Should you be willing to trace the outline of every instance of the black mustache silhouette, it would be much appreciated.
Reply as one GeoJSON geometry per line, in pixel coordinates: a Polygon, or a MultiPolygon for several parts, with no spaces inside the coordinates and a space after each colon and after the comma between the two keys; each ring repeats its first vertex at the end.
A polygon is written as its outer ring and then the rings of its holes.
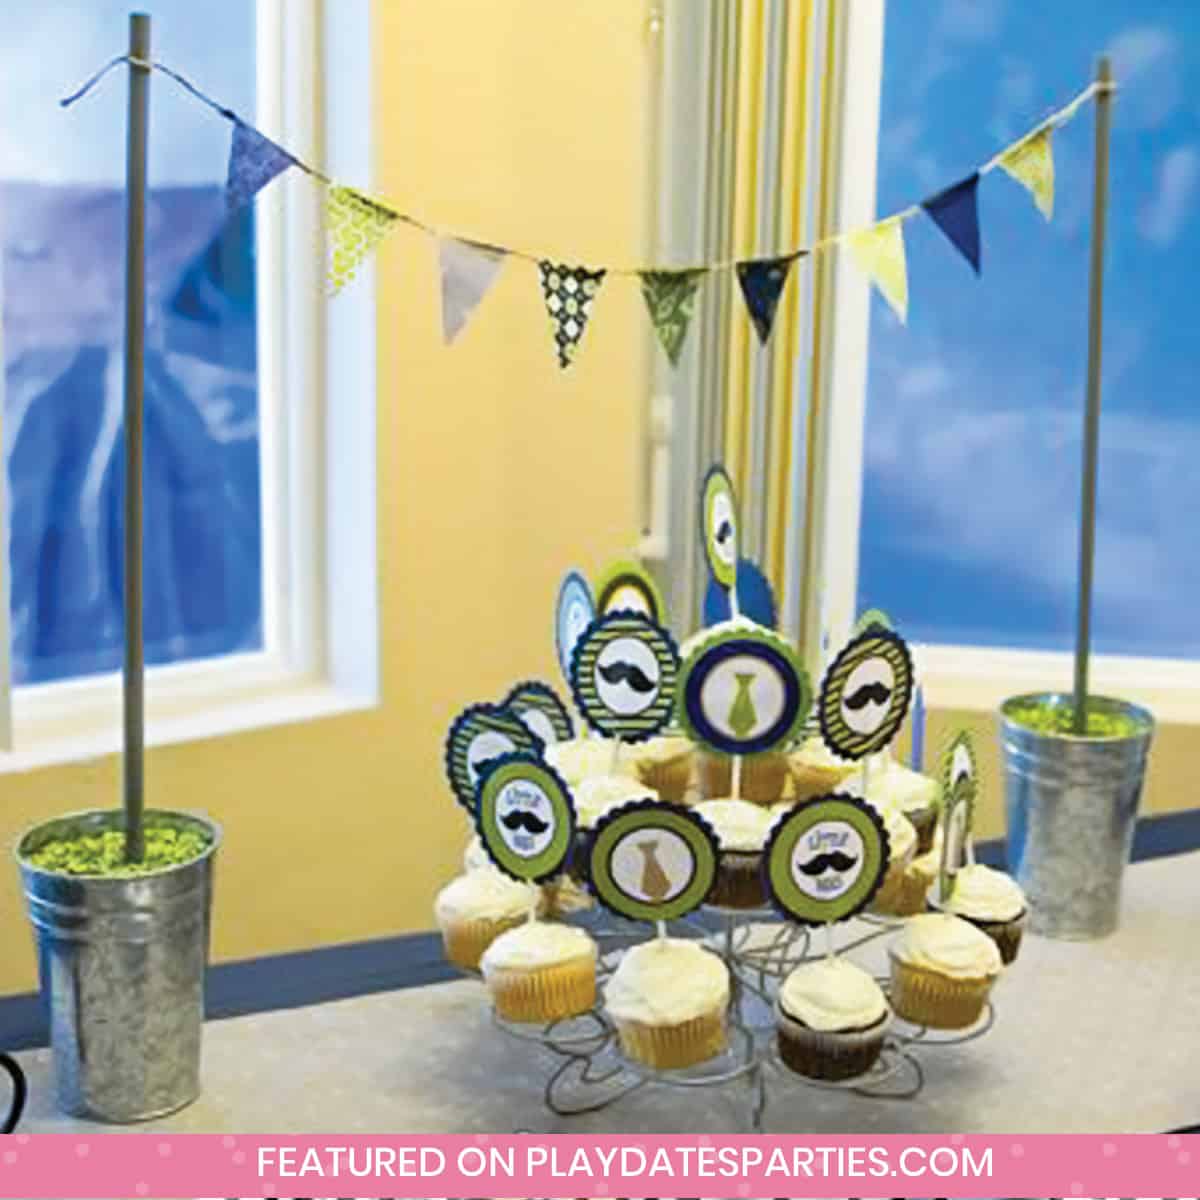
{"type": "Polygon", "coordinates": [[[513,811],[500,818],[502,824],[507,830],[514,831],[524,829],[531,834],[541,834],[549,828],[549,824],[538,817],[532,812],[522,811],[513,811]]]}
{"type": "Polygon", "coordinates": [[[846,707],[853,711],[861,709],[871,702],[882,705],[887,703],[891,695],[890,689],[879,683],[870,683],[862,686],[851,695],[844,698],[844,703],[846,707]]]}
{"type": "Polygon", "coordinates": [[[844,872],[855,866],[858,860],[839,851],[834,851],[827,854],[819,854],[805,863],[799,864],[799,869],[806,875],[814,877],[820,875],[830,869],[840,872],[844,872]]]}
{"type": "Polygon", "coordinates": [[[637,692],[645,694],[653,691],[657,684],[647,677],[645,673],[635,664],[623,661],[619,661],[608,665],[597,667],[601,676],[608,684],[618,684],[622,682],[627,682],[631,689],[637,692]]]}
{"type": "Polygon", "coordinates": [[[716,543],[722,544],[732,537],[734,532],[732,523],[727,519],[720,524],[716,533],[716,543]]]}

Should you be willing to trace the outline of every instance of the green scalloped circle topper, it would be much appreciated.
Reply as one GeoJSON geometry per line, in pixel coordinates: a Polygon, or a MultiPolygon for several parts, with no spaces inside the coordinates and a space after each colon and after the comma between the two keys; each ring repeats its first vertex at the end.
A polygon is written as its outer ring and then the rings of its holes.
{"type": "Polygon", "coordinates": [[[859,798],[838,794],[804,801],[773,829],[764,852],[764,876],[769,896],[777,909],[787,917],[804,925],[820,925],[846,920],[867,906],[881,885],[889,860],[889,840],[882,820],[874,808],[859,798]]]}
{"type": "Polygon", "coordinates": [[[530,754],[515,754],[504,757],[493,764],[478,786],[476,821],[481,843],[495,864],[511,878],[536,884],[559,873],[571,849],[576,823],[573,805],[567,785],[548,764],[530,754]]]}
{"type": "Polygon", "coordinates": [[[713,576],[727,592],[736,586],[738,555],[738,517],[736,496],[731,479],[722,466],[712,466],[706,476],[702,485],[700,512],[700,533],[707,561],[713,576]]]}
{"type": "Polygon", "coordinates": [[[665,618],[665,609],[661,591],[652,576],[638,563],[628,560],[622,560],[610,564],[596,581],[594,588],[597,614],[601,615],[618,611],[632,611],[641,613],[653,622],[661,624],[665,618]]]}

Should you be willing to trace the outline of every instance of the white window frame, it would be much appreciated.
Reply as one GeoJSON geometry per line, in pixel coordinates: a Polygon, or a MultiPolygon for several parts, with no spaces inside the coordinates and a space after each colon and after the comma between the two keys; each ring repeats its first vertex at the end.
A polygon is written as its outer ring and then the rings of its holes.
{"type": "MultiPolygon", "coordinates": [[[[837,467],[825,473],[823,513],[819,530],[823,612],[820,620],[835,645],[848,636],[856,618],[867,365],[870,346],[870,285],[839,251],[833,279],[834,316],[825,350],[830,365],[823,384],[823,402],[829,415],[825,461],[837,467]]],[[[884,49],[885,3],[859,1],[845,5],[843,76],[840,89],[839,144],[844,150],[837,165],[838,228],[866,225],[876,217],[876,171],[884,49]]],[[[1072,654],[930,643],[914,648],[929,705],[971,711],[994,711],[1005,698],[1028,691],[1070,691],[1073,674],[1072,654]]],[[[1144,703],[1164,722],[1200,723],[1200,662],[1093,654],[1089,691],[1144,703]]]]}
{"type": "MultiPolygon", "coordinates": [[[[325,300],[321,187],[294,169],[264,191],[258,199],[259,392],[262,514],[264,648],[260,651],[147,669],[147,745],[168,744],[370,708],[379,698],[376,512],[376,293],[373,266],[365,263],[354,283],[333,301],[325,300]]],[[[373,111],[370,0],[256,0],[258,125],[299,157],[350,183],[371,188],[373,111]]],[[[15,688],[12,697],[13,751],[0,755],[0,774],[89,758],[120,749],[120,673],[15,688]]],[[[156,87],[175,86],[160,76],[156,87]]]]}

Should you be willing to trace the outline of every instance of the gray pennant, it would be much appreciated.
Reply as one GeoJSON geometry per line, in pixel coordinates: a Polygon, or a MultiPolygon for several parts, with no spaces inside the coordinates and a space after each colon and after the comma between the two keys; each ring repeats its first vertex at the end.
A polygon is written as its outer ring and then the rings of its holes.
{"type": "Polygon", "coordinates": [[[505,251],[492,247],[452,238],[441,238],[439,244],[439,254],[442,290],[443,340],[448,344],[454,341],[495,280],[506,258],[505,251]]]}

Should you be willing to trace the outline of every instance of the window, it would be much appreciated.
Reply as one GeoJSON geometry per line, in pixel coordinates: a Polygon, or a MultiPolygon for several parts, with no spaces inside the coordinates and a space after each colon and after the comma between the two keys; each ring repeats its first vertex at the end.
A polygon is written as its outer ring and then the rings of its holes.
{"type": "MultiPolygon", "coordinates": [[[[886,6],[878,150],[878,213],[893,212],[959,178],[1089,81],[1098,52],[1111,50],[1120,87],[1114,110],[1104,356],[1104,387],[1093,646],[1104,655],[1200,659],[1200,627],[1192,617],[1200,563],[1192,516],[1200,507],[1197,458],[1200,428],[1194,381],[1200,366],[1191,265],[1200,253],[1197,188],[1200,183],[1200,132],[1190,97],[1200,59],[1200,12],[1168,0],[1095,0],[1082,15],[1074,5],[1002,3],[998,0],[908,0],[886,6]]],[[[1055,138],[1057,213],[1047,225],[1017,185],[997,171],[980,184],[984,277],[979,281],[933,225],[920,219],[907,223],[911,302],[907,329],[875,297],[871,307],[857,607],[882,606],[918,642],[1066,652],[1073,638],[1092,169],[1092,112],[1087,109],[1055,138]]]]}
{"type": "MultiPolygon", "coordinates": [[[[320,188],[294,170],[265,191],[253,208],[227,220],[223,192],[231,126],[163,75],[153,76],[151,102],[146,419],[146,628],[151,744],[372,703],[376,689],[374,499],[374,286],[370,269],[331,306],[321,298],[320,188]],[[356,397],[335,423],[325,418],[326,377],[356,397]],[[335,540],[324,535],[333,522],[353,532],[335,540]]],[[[10,486],[13,682],[16,746],[3,769],[112,748],[116,743],[115,700],[121,653],[121,372],[124,212],[125,80],[119,71],[66,113],[56,99],[126,45],[128,7],[113,0],[48,0],[19,16],[0,11],[6,67],[0,79],[6,164],[3,184],[5,424],[10,486]]],[[[154,55],[304,158],[369,188],[370,36],[367,0],[338,4],[336,22],[313,0],[150,0],[154,55]]]]}

